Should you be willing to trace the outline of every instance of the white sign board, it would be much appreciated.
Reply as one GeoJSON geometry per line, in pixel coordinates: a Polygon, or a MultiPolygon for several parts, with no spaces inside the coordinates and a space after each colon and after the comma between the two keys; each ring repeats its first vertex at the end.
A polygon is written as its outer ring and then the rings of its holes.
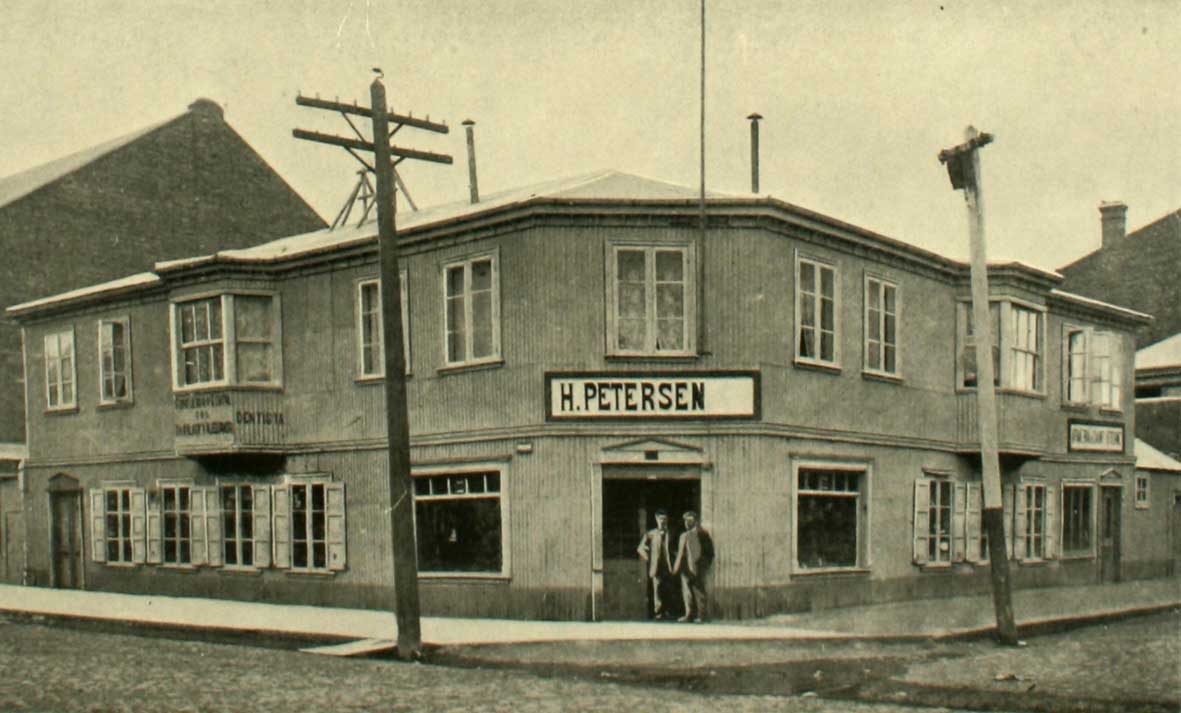
{"type": "Polygon", "coordinates": [[[1124,449],[1124,430],[1122,426],[1070,422],[1069,427],[1069,451],[1116,452],[1122,453],[1124,449]]]}
{"type": "Polygon", "coordinates": [[[550,420],[577,419],[676,419],[757,418],[759,413],[758,372],[670,372],[636,373],[597,372],[593,373],[552,373],[546,375],[547,391],[546,417],[550,420]]]}

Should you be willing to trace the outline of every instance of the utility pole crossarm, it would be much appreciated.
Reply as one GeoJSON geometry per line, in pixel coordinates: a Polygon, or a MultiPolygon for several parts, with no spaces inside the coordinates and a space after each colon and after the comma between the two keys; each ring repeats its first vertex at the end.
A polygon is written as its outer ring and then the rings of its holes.
{"type": "MultiPolygon", "coordinates": [[[[314,108],[331,110],[372,119],[374,114],[370,108],[356,105],[297,95],[296,100],[297,105],[314,108]]],[[[449,133],[450,129],[445,123],[432,122],[428,119],[421,119],[386,111],[387,121],[396,125],[403,125],[419,129],[445,134],[449,133]]]]}
{"type": "MultiPolygon", "coordinates": [[[[372,142],[297,128],[292,133],[295,138],[342,147],[347,149],[374,152],[376,147],[372,142]]],[[[453,164],[453,158],[448,155],[394,146],[390,145],[389,153],[394,156],[405,159],[413,159],[444,164],[453,164]]]]}

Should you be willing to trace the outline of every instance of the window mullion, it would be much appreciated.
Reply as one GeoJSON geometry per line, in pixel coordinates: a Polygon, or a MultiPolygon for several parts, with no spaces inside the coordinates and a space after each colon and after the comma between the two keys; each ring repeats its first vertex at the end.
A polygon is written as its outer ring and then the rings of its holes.
{"type": "Polygon", "coordinates": [[[645,331],[645,351],[649,353],[655,353],[657,348],[658,322],[657,310],[656,252],[655,248],[648,247],[644,249],[645,261],[645,294],[646,298],[645,331]]]}

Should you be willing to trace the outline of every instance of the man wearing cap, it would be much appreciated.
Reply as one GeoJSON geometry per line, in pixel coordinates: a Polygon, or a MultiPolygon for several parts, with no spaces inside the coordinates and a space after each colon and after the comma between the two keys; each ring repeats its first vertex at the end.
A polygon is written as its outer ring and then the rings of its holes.
{"type": "Polygon", "coordinates": [[[704,579],[713,559],[714,553],[711,536],[698,525],[695,511],[686,511],[683,515],[684,530],[679,539],[676,558],[672,569],[673,573],[680,575],[685,609],[684,615],[677,620],[683,622],[691,619],[700,624],[706,619],[707,601],[704,579]]]}
{"type": "Polygon", "coordinates": [[[656,527],[645,533],[637,549],[640,558],[647,563],[648,577],[652,587],[653,617],[657,619],[665,618],[668,613],[664,607],[664,597],[672,580],[671,535],[667,527],[668,521],[667,512],[663,509],[656,509],[655,514],[656,527]]]}

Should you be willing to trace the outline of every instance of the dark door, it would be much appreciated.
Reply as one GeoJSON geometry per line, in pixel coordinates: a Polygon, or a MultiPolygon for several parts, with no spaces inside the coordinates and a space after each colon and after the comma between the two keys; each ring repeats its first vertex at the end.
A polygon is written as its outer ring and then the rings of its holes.
{"type": "Polygon", "coordinates": [[[50,492],[50,499],[52,518],[51,541],[52,561],[52,586],[59,588],[81,588],[81,547],[79,522],[80,492],[50,492]]]}
{"type": "MultiPolygon", "coordinates": [[[[603,596],[600,618],[618,620],[638,620],[652,617],[652,594],[645,564],[638,556],[637,548],[646,532],[655,526],[655,510],[662,508],[668,511],[672,543],[680,533],[681,514],[687,510],[700,511],[700,482],[695,478],[658,478],[652,479],[620,478],[604,478],[603,485],[603,596]]],[[[674,614],[681,606],[679,584],[673,583],[663,594],[674,614]]]]}
{"type": "Polygon", "coordinates": [[[1101,487],[1100,528],[1100,576],[1102,582],[1116,582],[1120,580],[1120,561],[1121,495],[1122,489],[1117,487],[1101,487]]]}

